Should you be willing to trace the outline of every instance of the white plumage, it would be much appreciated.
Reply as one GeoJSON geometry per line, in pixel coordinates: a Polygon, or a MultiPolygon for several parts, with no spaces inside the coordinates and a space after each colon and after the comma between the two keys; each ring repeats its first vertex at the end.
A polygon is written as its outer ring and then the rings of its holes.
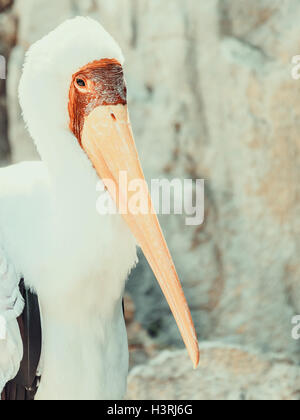
{"type": "Polygon", "coordinates": [[[19,277],[16,272],[14,266],[8,259],[3,249],[0,248],[0,277],[1,281],[0,296],[0,314],[5,317],[5,324],[2,324],[2,327],[6,327],[6,340],[0,340],[0,392],[5,385],[5,384],[17,374],[20,361],[22,357],[22,343],[16,318],[23,312],[24,303],[19,290],[19,277]]]}
{"type": "MultiPolygon", "coordinates": [[[[128,366],[128,347],[121,303],[126,277],[137,261],[135,240],[120,215],[99,216],[96,211],[97,192],[96,187],[99,178],[68,127],[68,90],[73,73],[89,62],[103,58],[115,58],[123,62],[122,53],[117,45],[99,24],[88,18],[78,18],[66,22],[32,47],[28,52],[20,87],[20,101],[26,123],[40,153],[43,163],[24,163],[0,170],[0,237],[1,261],[10,261],[11,282],[1,270],[0,281],[1,316],[11,316],[11,302],[16,295],[16,287],[21,276],[25,277],[25,284],[38,293],[42,315],[43,340],[41,373],[42,379],[36,399],[99,399],[122,398],[125,391],[128,366]]],[[[9,329],[7,340],[0,343],[0,388],[17,373],[18,365],[22,357],[21,344],[16,322],[13,318],[8,325],[9,329]]],[[[15,317],[20,313],[21,305],[17,299],[15,309],[15,317]]]]}

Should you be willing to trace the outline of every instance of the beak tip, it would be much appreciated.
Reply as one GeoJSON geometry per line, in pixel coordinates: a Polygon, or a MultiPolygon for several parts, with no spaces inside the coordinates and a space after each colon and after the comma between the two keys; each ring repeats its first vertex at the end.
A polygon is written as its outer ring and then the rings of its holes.
{"type": "Polygon", "coordinates": [[[193,365],[193,369],[195,370],[199,367],[200,359],[200,353],[198,341],[195,341],[194,345],[191,347],[187,347],[189,355],[193,365]]]}
{"type": "Polygon", "coordinates": [[[193,361],[193,369],[195,370],[199,367],[200,359],[200,355],[199,348],[196,355],[196,356],[193,361]]]}

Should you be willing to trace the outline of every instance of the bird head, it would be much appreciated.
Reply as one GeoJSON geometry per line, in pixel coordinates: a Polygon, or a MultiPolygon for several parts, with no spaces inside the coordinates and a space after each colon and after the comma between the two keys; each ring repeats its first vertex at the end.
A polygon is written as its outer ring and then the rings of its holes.
{"type": "Polygon", "coordinates": [[[118,208],[123,208],[122,216],[142,249],[157,279],[168,302],[194,365],[196,367],[199,360],[198,343],[190,312],[171,256],[154,209],[139,159],[133,136],[127,107],[126,86],[123,69],[123,55],[118,45],[97,21],[87,18],[80,17],[65,22],[44,38],[32,46],[28,52],[20,84],[19,95],[25,121],[42,155],[51,154],[55,157],[60,139],[59,132],[67,134],[64,138],[66,142],[75,145],[81,153],[87,156],[98,176],[102,180],[118,208]],[[147,211],[142,214],[133,214],[128,205],[132,192],[124,190],[124,186],[119,183],[120,172],[126,172],[129,184],[131,180],[140,180],[144,181],[141,193],[147,205],[147,211]],[[49,118],[53,123],[46,127],[49,118]]]}

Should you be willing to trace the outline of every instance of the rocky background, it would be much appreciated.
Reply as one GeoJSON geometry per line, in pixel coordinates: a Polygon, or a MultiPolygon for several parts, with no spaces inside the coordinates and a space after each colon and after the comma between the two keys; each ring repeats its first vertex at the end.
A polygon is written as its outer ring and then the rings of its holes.
{"type": "Polygon", "coordinates": [[[17,87],[25,52],[29,45],[67,18],[77,15],[89,15],[100,20],[122,46],[127,60],[126,70],[131,114],[136,140],[147,178],[205,178],[205,223],[198,227],[185,226],[184,216],[162,216],[161,221],[190,305],[201,343],[202,359],[199,370],[193,371],[181,343],[178,331],[153,277],[143,257],[129,281],[126,301],[131,357],[128,398],[255,399],[300,399],[300,342],[291,338],[291,318],[300,312],[300,201],[300,82],[291,77],[291,58],[300,54],[300,2],[296,0],[113,0],[0,0],[0,53],[8,59],[8,76],[6,81],[0,81],[0,165],[38,157],[24,128],[17,99],[17,87]]]}

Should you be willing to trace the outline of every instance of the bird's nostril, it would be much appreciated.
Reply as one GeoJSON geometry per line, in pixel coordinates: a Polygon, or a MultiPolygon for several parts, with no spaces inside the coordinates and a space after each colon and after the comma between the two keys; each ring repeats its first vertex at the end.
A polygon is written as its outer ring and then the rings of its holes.
{"type": "Polygon", "coordinates": [[[112,113],[111,112],[111,116],[114,121],[116,121],[116,116],[112,113]]]}

